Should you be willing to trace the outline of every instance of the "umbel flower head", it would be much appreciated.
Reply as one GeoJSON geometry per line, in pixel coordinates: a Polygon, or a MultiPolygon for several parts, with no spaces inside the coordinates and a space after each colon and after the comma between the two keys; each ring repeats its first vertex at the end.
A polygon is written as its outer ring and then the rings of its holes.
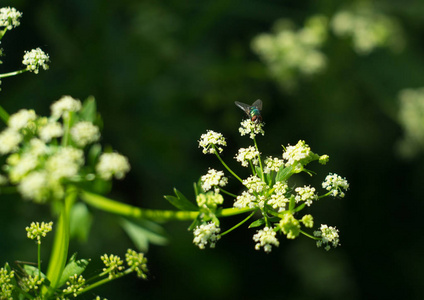
{"type": "Polygon", "coordinates": [[[36,74],[38,74],[40,68],[45,69],[43,70],[48,70],[49,67],[47,63],[50,61],[49,58],[48,54],[47,54],[39,48],[35,48],[37,49],[33,49],[30,51],[25,51],[25,55],[24,55],[22,63],[27,66],[27,70],[36,74]]]}
{"type": "Polygon", "coordinates": [[[121,180],[130,169],[128,159],[119,153],[101,153],[100,145],[94,145],[100,138],[100,129],[96,123],[95,113],[90,117],[86,110],[93,111],[94,103],[88,101],[83,105],[79,100],[66,95],[51,105],[51,117],[38,116],[34,110],[22,109],[9,117],[6,128],[0,132],[0,155],[6,155],[6,163],[2,168],[6,174],[1,176],[1,184],[10,183],[16,186],[19,193],[26,199],[41,203],[51,200],[56,200],[64,197],[67,184],[77,185],[85,181],[98,180],[110,180],[114,177],[121,180]],[[96,156],[92,156],[88,165],[85,156],[84,148],[99,149],[96,156]]]}
{"type": "Polygon", "coordinates": [[[5,27],[9,30],[16,27],[20,25],[20,20],[18,20],[22,17],[22,13],[18,11],[14,8],[8,7],[2,7],[4,8],[0,8],[0,27],[5,27]]]}

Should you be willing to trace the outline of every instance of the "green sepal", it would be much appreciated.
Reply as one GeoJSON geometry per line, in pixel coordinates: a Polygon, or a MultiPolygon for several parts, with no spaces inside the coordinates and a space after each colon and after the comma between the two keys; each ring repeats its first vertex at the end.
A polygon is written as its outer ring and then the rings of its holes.
{"type": "Polygon", "coordinates": [[[58,287],[63,286],[69,278],[70,277],[76,274],[79,276],[80,275],[84,272],[89,262],[89,260],[84,259],[76,260],[77,253],[74,253],[69,260],[63,271],[60,279],[58,285],[58,287]]]}
{"type": "Polygon", "coordinates": [[[293,174],[293,166],[284,167],[284,166],[285,165],[281,166],[276,176],[276,182],[283,181],[287,181],[289,177],[293,174]]]}
{"type": "Polygon", "coordinates": [[[168,195],[165,195],[164,198],[174,206],[179,209],[185,211],[198,211],[199,208],[191,202],[180,192],[175,188],[174,187],[174,191],[177,197],[168,195]]]}
{"type": "Polygon", "coordinates": [[[256,220],[250,224],[248,228],[253,228],[261,226],[264,224],[265,224],[265,220],[261,218],[261,219],[256,220]]]}
{"type": "Polygon", "coordinates": [[[168,239],[165,234],[165,230],[159,225],[157,223],[146,220],[137,220],[125,218],[120,218],[120,224],[121,226],[130,238],[138,250],[142,252],[146,253],[150,244],[161,245],[165,245],[168,243],[168,239]]]}

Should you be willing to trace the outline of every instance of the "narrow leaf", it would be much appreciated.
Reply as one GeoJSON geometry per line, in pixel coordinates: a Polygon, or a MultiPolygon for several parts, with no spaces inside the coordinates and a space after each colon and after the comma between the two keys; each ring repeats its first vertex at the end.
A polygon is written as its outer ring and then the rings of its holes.
{"type": "Polygon", "coordinates": [[[191,202],[180,192],[176,189],[174,189],[174,191],[177,197],[173,196],[165,195],[165,199],[169,201],[172,205],[181,210],[190,211],[197,211],[198,207],[191,202]]]}
{"type": "Polygon", "coordinates": [[[95,98],[93,96],[89,96],[84,102],[81,110],[80,111],[81,120],[91,122],[93,123],[95,121],[97,113],[97,110],[95,98]]]}
{"type": "Polygon", "coordinates": [[[71,276],[75,275],[75,274],[79,275],[83,273],[87,266],[89,262],[89,261],[85,259],[75,260],[76,258],[76,252],[71,258],[68,263],[65,267],[64,269],[60,280],[58,286],[63,286],[69,278],[71,276]]]}
{"type": "Polygon", "coordinates": [[[256,220],[249,225],[249,228],[253,228],[258,227],[264,224],[265,222],[265,220],[263,219],[260,219],[256,220]]]}
{"type": "Polygon", "coordinates": [[[87,240],[89,232],[90,231],[93,218],[85,203],[79,202],[72,207],[70,217],[71,220],[70,225],[70,237],[76,237],[78,240],[83,242],[87,240]]]}
{"type": "Polygon", "coordinates": [[[149,243],[157,245],[164,245],[168,243],[168,240],[165,236],[165,232],[163,228],[157,224],[153,222],[145,220],[132,220],[123,218],[119,221],[122,227],[131,239],[138,250],[143,252],[147,252],[149,243]]]}
{"type": "Polygon", "coordinates": [[[286,167],[282,166],[281,166],[276,176],[276,182],[282,181],[286,181],[293,173],[293,167],[291,166],[286,167]]]}

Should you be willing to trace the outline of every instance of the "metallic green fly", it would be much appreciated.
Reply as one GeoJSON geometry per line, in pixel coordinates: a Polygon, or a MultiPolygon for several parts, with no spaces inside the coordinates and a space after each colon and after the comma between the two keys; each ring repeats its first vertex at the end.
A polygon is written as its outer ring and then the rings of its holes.
{"type": "Polygon", "coordinates": [[[262,117],[260,112],[262,109],[262,101],[258,99],[251,105],[247,105],[247,104],[236,101],[235,102],[236,105],[240,108],[250,117],[252,122],[258,123],[262,122],[262,117]]]}

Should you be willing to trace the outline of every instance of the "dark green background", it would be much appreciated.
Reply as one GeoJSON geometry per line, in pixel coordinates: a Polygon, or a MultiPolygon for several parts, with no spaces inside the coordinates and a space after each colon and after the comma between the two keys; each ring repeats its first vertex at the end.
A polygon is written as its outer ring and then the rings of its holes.
{"type": "MultiPolygon", "coordinates": [[[[324,199],[311,208],[317,224],[324,223],[340,228],[342,247],[329,252],[316,248],[313,241],[303,237],[293,241],[281,238],[281,246],[268,255],[254,250],[253,230],[243,228],[223,238],[214,249],[201,251],[192,244],[192,234],[186,230],[189,223],[172,222],[165,224],[171,243],[165,247],[152,246],[148,252],[150,275],[146,282],[130,276],[93,291],[110,299],[424,299],[422,218],[424,210],[423,200],[422,155],[408,161],[401,160],[394,148],[404,132],[396,121],[400,89],[424,87],[424,5],[419,1],[378,1],[377,6],[380,11],[396,17],[403,28],[407,47],[399,55],[382,48],[367,56],[359,56],[352,50],[349,41],[330,36],[323,50],[328,58],[327,70],[310,80],[301,80],[297,92],[287,93],[268,77],[264,66],[250,48],[251,39],[261,32],[269,32],[274,21],[280,18],[289,18],[300,27],[307,18],[318,13],[331,16],[349,2],[336,0],[318,1],[145,1],[127,0],[121,1],[81,0],[75,1],[2,1],[2,6],[12,5],[23,12],[21,26],[7,33],[1,44],[6,53],[0,73],[20,69],[24,50],[40,47],[51,56],[50,70],[36,75],[28,73],[2,80],[1,104],[10,114],[21,108],[34,108],[40,115],[49,115],[49,104],[66,94],[83,100],[90,95],[95,96],[104,121],[103,142],[129,157],[133,169],[124,181],[115,183],[112,197],[141,207],[169,209],[170,205],[162,198],[176,187],[192,197],[192,184],[211,167],[222,169],[216,159],[202,154],[196,141],[208,128],[225,134],[229,145],[223,156],[240,175],[245,171],[232,159],[238,147],[248,147],[250,140],[237,134],[242,113],[234,104],[234,100],[249,103],[260,97],[264,103],[265,136],[258,138],[259,148],[265,155],[281,156],[281,145],[294,144],[300,139],[305,139],[315,152],[331,156],[328,166],[311,165],[318,175],[313,178],[303,177],[317,187],[329,171],[348,177],[351,187],[345,199],[324,199]]],[[[26,238],[24,227],[33,221],[51,220],[48,208],[11,197],[1,196],[0,264],[17,259],[35,261],[36,246],[26,238]]],[[[87,243],[72,242],[71,252],[78,251],[80,257],[94,258],[86,277],[102,266],[95,263],[103,253],[123,254],[132,243],[109,215],[94,210],[95,220],[87,243]]],[[[230,228],[239,218],[223,220],[222,228],[230,228]]],[[[49,255],[47,246],[43,254],[45,266],[49,255]]],[[[94,293],[83,299],[94,299],[94,293]]]]}

